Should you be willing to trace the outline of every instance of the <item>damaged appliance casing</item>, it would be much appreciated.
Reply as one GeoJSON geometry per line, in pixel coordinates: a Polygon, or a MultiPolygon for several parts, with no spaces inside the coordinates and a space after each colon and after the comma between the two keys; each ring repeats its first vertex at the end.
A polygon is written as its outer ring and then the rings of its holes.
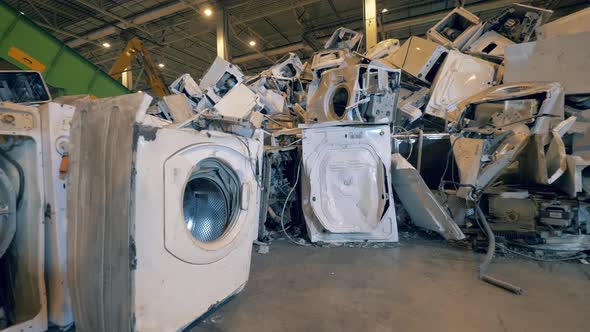
{"type": "Polygon", "coordinates": [[[408,74],[428,84],[432,83],[440,66],[447,55],[448,51],[445,47],[428,40],[412,36],[397,50],[385,59],[408,74]]]}
{"type": "Polygon", "coordinates": [[[590,32],[590,7],[584,9],[545,24],[537,28],[536,31],[537,40],[542,40],[562,36],[575,34],[585,32],[590,32]]]}
{"type": "Polygon", "coordinates": [[[334,69],[324,72],[319,83],[314,90],[309,92],[307,102],[306,123],[317,123],[335,121],[353,121],[371,123],[392,123],[399,93],[401,74],[400,69],[395,69],[385,61],[377,60],[368,64],[357,65],[334,69]]]}
{"type": "Polygon", "coordinates": [[[260,193],[259,178],[262,153],[261,135],[256,139],[244,138],[222,132],[147,126],[145,111],[151,101],[140,94],[97,100],[88,112],[76,113],[72,126],[72,142],[79,148],[73,151],[68,208],[73,227],[69,229],[69,274],[77,331],[180,331],[200,316],[242,290],[249,276],[252,243],[257,235],[260,193]],[[92,213],[97,208],[106,213],[92,213]]]}
{"type": "Polygon", "coordinates": [[[461,7],[458,7],[445,16],[445,17],[431,28],[426,34],[428,39],[438,43],[444,46],[461,49],[477,31],[481,26],[479,17],[461,7]]]}
{"type": "Polygon", "coordinates": [[[69,137],[70,133],[70,125],[76,107],[52,102],[41,106],[40,111],[42,119],[43,145],[45,167],[44,172],[46,202],[49,206],[46,227],[47,286],[49,322],[60,327],[66,327],[74,322],[69,290],[67,286],[67,189],[65,170],[61,169],[62,163],[67,163],[70,145],[69,137]]]}
{"type": "Polygon", "coordinates": [[[0,103],[0,135],[4,141],[3,146],[5,156],[0,158],[0,174],[6,175],[1,180],[7,210],[3,222],[10,222],[12,214],[16,213],[16,229],[10,245],[4,254],[3,261],[11,260],[9,266],[3,266],[1,270],[2,289],[12,296],[13,308],[3,307],[4,311],[13,318],[14,324],[0,331],[5,332],[42,332],[48,329],[45,277],[45,216],[41,117],[37,108],[8,103],[0,103]],[[21,202],[14,205],[9,197],[12,190],[18,192],[22,183],[15,164],[21,166],[23,183],[21,202]],[[16,163],[10,162],[6,157],[7,156],[16,163]],[[12,182],[12,189],[6,181],[12,182]]]}
{"type": "Polygon", "coordinates": [[[590,84],[588,84],[590,48],[581,45],[590,45],[590,32],[584,32],[573,35],[569,35],[510,46],[505,49],[506,67],[504,83],[529,82],[560,82],[566,94],[590,94],[590,84]]]}
{"type": "Polygon", "coordinates": [[[466,52],[476,55],[481,54],[499,57],[504,57],[506,47],[515,44],[514,42],[507,38],[501,35],[494,31],[488,31],[482,35],[476,40],[468,47],[466,52]]]}
{"type": "Polygon", "coordinates": [[[365,125],[338,122],[319,124],[303,127],[302,205],[309,236],[312,242],[354,242],[361,241],[384,242],[398,242],[398,236],[395,211],[391,186],[390,170],[391,166],[391,143],[389,125],[365,125]]]}
{"type": "Polygon", "coordinates": [[[364,56],[372,60],[377,59],[388,57],[400,48],[400,41],[397,39],[386,39],[374,45],[365,52],[364,56]]]}
{"type": "Polygon", "coordinates": [[[437,117],[444,119],[448,118],[447,113],[449,108],[462,100],[489,88],[498,80],[497,75],[499,70],[498,66],[492,63],[467,55],[455,50],[451,50],[446,58],[437,75],[431,89],[431,95],[428,103],[426,107],[425,113],[437,117]]]}
{"type": "Polygon", "coordinates": [[[341,27],[336,29],[328,41],[325,43],[324,48],[327,49],[344,49],[355,50],[359,45],[363,38],[363,34],[347,28],[341,27]]]}
{"type": "Polygon", "coordinates": [[[238,67],[226,61],[221,58],[217,57],[211,66],[201,80],[199,86],[204,92],[205,95],[215,104],[236,85],[244,81],[244,75],[238,67]]]}

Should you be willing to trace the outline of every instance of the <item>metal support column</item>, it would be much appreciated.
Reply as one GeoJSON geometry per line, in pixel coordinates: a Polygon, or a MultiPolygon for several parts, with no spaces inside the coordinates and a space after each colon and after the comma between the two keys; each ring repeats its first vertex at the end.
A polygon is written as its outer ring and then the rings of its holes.
{"type": "Polygon", "coordinates": [[[377,20],[376,0],[363,0],[363,5],[364,25],[366,45],[366,49],[368,49],[377,43],[378,39],[377,20]]]}
{"type": "Polygon", "coordinates": [[[218,9],[216,15],[217,39],[217,56],[225,60],[230,61],[230,57],[228,43],[228,16],[225,9],[218,9]]]}

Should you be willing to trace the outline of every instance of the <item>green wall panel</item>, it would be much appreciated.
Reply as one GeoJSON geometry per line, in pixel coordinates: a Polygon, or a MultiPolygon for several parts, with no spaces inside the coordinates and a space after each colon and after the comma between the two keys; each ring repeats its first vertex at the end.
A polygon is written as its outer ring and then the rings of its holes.
{"type": "Polygon", "coordinates": [[[108,97],[130,93],[121,83],[113,79],[109,75],[68,47],[62,42],[21,14],[0,0],[0,57],[24,70],[36,69],[28,62],[31,57],[34,63],[38,62],[45,66],[43,75],[48,85],[61,90],[63,95],[90,94],[100,97],[108,97]],[[17,61],[14,56],[8,54],[12,47],[23,52],[27,55],[25,60],[17,61]]]}

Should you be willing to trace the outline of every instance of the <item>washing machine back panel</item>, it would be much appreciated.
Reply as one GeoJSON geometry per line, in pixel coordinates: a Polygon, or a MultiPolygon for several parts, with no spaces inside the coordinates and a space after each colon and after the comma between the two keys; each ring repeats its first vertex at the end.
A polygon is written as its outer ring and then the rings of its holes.
{"type": "Polygon", "coordinates": [[[361,125],[342,122],[330,122],[303,126],[303,155],[304,171],[302,175],[302,193],[303,209],[311,241],[336,242],[361,241],[397,241],[397,230],[389,175],[391,156],[391,147],[389,125],[361,125]]]}
{"type": "MultiPolygon", "coordinates": [[[[206,142],[188,147],[170,157],[165,164],[164,178],[165,188],[165,245],[170,254],[183,261],[193,264],[208,264],[223,258],[248,236],[252,225],[257,223],[256,219],[258,215],[255,208],[257,204],[257,183],[255,171],[249,159],[248,151],[238,139],[232,137],[218,142],[206,142]],[[203,167],[216,168],[215,163],[220,163],[228,168],[229,173],[233,173],[236,178],[237,185],[229,185],[225,191],[233,191],[222,194],[225,178],[205,177],[191,181],[203,167]],[[183,204],[201,204],[194,208],[207,209],[207,213],[198,215],[192,220],[183,204]],[[193,235],[188,228],[194,229],[199,226],[192,223],[204,223],[202,227],[205,238],[193,235]],[[190,195],[200,195],[198,203],[187,202],[187,191],[191,191],[190,195]],[[217,197],[217,193],[221,196],[235,195],[237,205],[227,201],[230,197],[217,197]],[[221,232],[214,234],[220,222],[227,223],[221,232]]],[[[223,170],[212,169],[212,173],[218,173],[223,170]]],[[[252,147],[250,151],[257,151],[257,147],[252,147]]]]}
{"type": "Polygon", "coordinates": [[[340,144],[329,144],[321,147],[312,158],[317,159],[311,171],[311,204],[316,215],[326,230],[335,233],[347,233],[370,232],[376,228],[380,222],[386,199],[384,168],[382,161],[370,145],[362,144],[344,147],[340,144]]]}

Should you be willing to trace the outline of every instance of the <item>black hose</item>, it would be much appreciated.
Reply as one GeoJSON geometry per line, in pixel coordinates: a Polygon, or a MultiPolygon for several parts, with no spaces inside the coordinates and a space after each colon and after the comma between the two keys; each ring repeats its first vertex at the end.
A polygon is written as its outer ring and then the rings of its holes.
{"type": "Polygon", "coordinates": [[[17,208],[20,208],[21,206],[24,193],[25,185],[25,178],[24,171],[21,165],[9,156],[4,150],[0,149],[0,156],[10,163],[13,167],[17,170],[19,178],[18,190],[17,199],[17,208]]]}
{"type": "Polygon", "coordinates": [[[483,212],[478,204],[476,204],[476,218],[478,218],[481,225],[488,239],[488,246],[486,255],[483,262],[479,265],[479,276],[481,280],[511,292],[517,295],[522,294],[523,290],[519,287],[487,275],[487,271],[493,259],[496,245],[495,241],[495,237],[491,229],[483,212]]]}

